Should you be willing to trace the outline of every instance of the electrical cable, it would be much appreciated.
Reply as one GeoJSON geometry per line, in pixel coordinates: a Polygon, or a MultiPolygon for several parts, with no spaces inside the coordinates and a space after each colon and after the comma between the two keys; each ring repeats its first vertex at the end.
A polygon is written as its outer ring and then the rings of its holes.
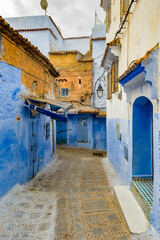
{"type": "MultiPolygon", "coordinates": [[[[21,68],[19,68],[20,70],[33,77],[45,83],[45,82],[45,81],[38,77],[28,72],[21,68]]],[[[12,64],[8,64],[11,66],[16,67],[12,64]]],[[[51,84],[47,82],[46,82],[48,84],[51,84]]]]}
{"type": "MultiPolygon", "coordinates": [[[[87,62],[82,62],[84,63],[81,63],[75,66],[66,68],[62,69],[64,68],[60,69],[63,71],[63,70],[67,70],[73,68],[75,68],[86,63],[87,62]]],[[[104,55],[105,54],[102,54],[97,57],[92,60],[94,60],[104,55]]]]}
{"type": "MultiPolygon", "coordinates": [[[[3,35],[4,38],[9,42],[14,45],[27,55],[31,58],[41,66],[42,66],[46,73],[47,73],[47,72],[44,66],[38,61],[33,57],[31,56],[25,51],[16,44],[8,39],[8,38],[3,35]]],[[[45,83],[49,84],[51,83],[46,82],[46,77],[45,80],[43,80],[40,78],[30,73],[19,67],[18,67],[20,70],[33,77],[45,83]]],[[[9,64],[14,67],[16,67],[12,64],[9,64]]]]}
{"type": "Polygon", "coordinates": [[[4,38],[12,44],[14,45],[27,55],[35,61],[44,68],[44,67],[37,59],[33,57],[20,47],[16,44],[10,40],[5,36],[3,35],[4,38]]]}
{"type": "MultiPolygon", "coordinates": [[[[12,44],[14,45],[27,55],[40,65],[42,66],[45,71],[46,72],[47,72],[45,68],[40,62],[35,59],[37,58],[35,58],[30,55],[24,50],[18,46],[18,45],[11,41],[6,37],[3,35],[4,38],[12,44]]],[[[43,80],[40,78],[33,75],[29,73],[23,69],[19,68],[19,69],[23,71],[29,75],[36,78],[37,79],[45,83],[46,85],[46,83],[48,84],[50,84],[46,82],[46,77],[45,80],[43,80]]],[[[64,71],[62,70],[67,70],[73,68],[75,68],[82,65],[86,63],[87,62],[85,62],[78,64],[78,65],[62,69],[60,70],[64,71]]],[[[97,59],[105,54],[102,54],[97,57],[93,59],[93,60],[97,59]]],[[[15,65],[9,64],[13,66],[15,65]]]]}

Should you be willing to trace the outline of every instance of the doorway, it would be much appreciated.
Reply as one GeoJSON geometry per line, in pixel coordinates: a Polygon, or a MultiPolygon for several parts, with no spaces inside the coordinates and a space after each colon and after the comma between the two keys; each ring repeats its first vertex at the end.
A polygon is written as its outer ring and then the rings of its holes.
{"type": "Polygon", "coordinates": [[[152,157],[153,155],[152,153],[153,149],[152,145],[153,141],[153,130],[152,125],[153,125],[152,121],[153,117],[153,106],[150,100],[143,96],[136,99],[133,105],[133,154],[132,169],[132,173],[133,177],[153,178],[153,161],[152,157]]]}
{"type": "Polygon", "coordinates": [[[88,118],[79,118],[78,121],[78,143],[88,143],[88,118]]]}
{"type": "Polygon", "coordinates": [[[29,145],[29,179],[33,178],[36,174],[38,170],[37,153],[37,121],[35,120],[31,122],[30,132],[29,145]]]}

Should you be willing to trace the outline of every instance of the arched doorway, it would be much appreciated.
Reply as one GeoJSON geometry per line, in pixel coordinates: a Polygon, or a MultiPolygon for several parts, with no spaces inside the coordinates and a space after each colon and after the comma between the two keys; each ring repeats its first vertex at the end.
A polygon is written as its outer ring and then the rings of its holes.
{"type": "Polygon", "coordinates": [[[132,169],[132,173],[133,177],[142,177],[151,178],[153,177],[153,173],[152,152],[152,140],[153,142],[152,136],[153,132],[152,128],[153,108],[151,101],[147,98],[143,96],[136,99],[133,105],[133,154],[132,169]]]}

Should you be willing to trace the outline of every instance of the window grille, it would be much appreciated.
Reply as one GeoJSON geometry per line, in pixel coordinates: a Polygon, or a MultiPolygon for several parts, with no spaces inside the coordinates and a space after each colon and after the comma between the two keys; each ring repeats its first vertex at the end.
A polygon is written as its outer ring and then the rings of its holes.
{"type": "Polygon", "coordinates": [[[64,97],[70,96],[69,95],[69,89],[67,88],[61,88],[61,96],[64,97]]]}
{"type": "Polygon", "coordinates": [[[47,122],[46,125],[46,141],[50,136],[50,122],[47,122]]]}

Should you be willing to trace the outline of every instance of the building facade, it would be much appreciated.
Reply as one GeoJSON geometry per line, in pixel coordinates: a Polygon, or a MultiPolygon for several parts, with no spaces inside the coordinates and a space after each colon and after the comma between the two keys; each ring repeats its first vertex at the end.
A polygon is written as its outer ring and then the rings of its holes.
{"type": "Polygon", "coordinates": [[[92,95],[92,83],[93,85],[92,76],[92,65],[93,61],[92,56],[92,52],[90,51],[83,55],[80,52],[76,51],[54,51],[50,53],[50,60],[54,65],[58,70],[59,68],[60,79],[57,79],[56,92],[56,99],[62,101],[74,103],[74,105],[79,106],[86,105],[90,106],[90,99],[92,95]]]}
{"type": "MultiPolygon", "coordinates": [[[[42,114],[38,114],[38,108],[32,111],[28,108],[35,107],[32,104],[28,105],[29,98],[40,97],[42,100],[51,94],[52,96],[56,95],[52,86],[58,76],[58,73],[46,57],[34,46],[30,42],[24,38],[16,31],[0,16],[0,97],[1,101],[0,112],[0,192],[0,198],[11,189],[16,183],[24,184],[28,181],[52,159],[55,157],[56,151],[56,124],[54,119],[42,114]]],[[[42,107],[44,111],[49,112],[49,108],[46,104],[42,107]]]]}
{"type": "Polygon", "coordinates": [[[60,29],[55,23],[51,17],[46,15],[42,15],[40,16],[30,16],[24,17],[6,18],[6,21],[25,38],[27,38],[33,45],[37,46],[40,51],[47,57],[49,58],[49,52],[54,51],[76,50],[84,54],[89,50],[89,42],[90,38],[87,36],[81,37],[65,38],[63,37],[60,29]]]}
{"type": "MultiPolygon", "coordinates": [[[[7,20],[15,29],[26,37],[42,51],[44,55],[48,57],[58,71],[60,75],[52,89],[55,87],[55,97],[57,101],[61,101],[69,103],[72,103],[77,110],[75,110],[77,119],[79,122],[77,112],[82,108],[87,107],[87,113],[89,112],[92,123],[94,118],[92,108],[96,108],[104,112],[99,114],[95,122],[99,121],[104,122],[105,115],[106,87],[103,67],[100,66],[100,59],[99,55],[101,55],[105,47],[105,24],[101,24],[94,26],[93,31],[92,38],[84,36],[80,37],[63,38],[60,30],[50,16],[32,16],[28,17],[12,18],[7,18],[7,20]],[[93,61],[92,53],[96,59],[93,61]]],[[[57,122],[57,142],[60,143],[78,147],[82,145],[78,138],[73,137],[75,141],[70,141],[72,135],[70,130],[68,131],[70,124],[66,122],[57,122]]],[[[90,128],[87,128],[87,135],[82,137],[82,142],[85,141],[84,147],[89,148],[94,148],[94,146],[99,146],[102,138],[102,146],[100,149],[106,150],[106,129],[105,125],[103,129],[104,131],[102,135],[99,131],[99,137],[96,132],[97,143],[94,143],[94,133],[93,129],[89,140],[90,132],[90,128]],[[89,138],[86,140],[86,136],[89,138]]],[[[84,114],[86,114],[86,109],[84,109],[84,114]]]]}
{"type": "Polygon", "coordinates": [[[160,181],[159,154],[159,95],[160,73],[158,64],[159,62],[159,49],[160,33],[159,29],[160,17],[159,11],[160,3],[158,0],[153,2],[146,0],[133,1],[129,0],[118,1],[110,0],[102,0],[101,5],[106,12],[106,37],[107,43],[104,55],[102,60],[102,64],[105,69],[107,77],[107,155],[112,164],[125,185],[130,185],[132,191],[142,208],[146,216],[158,231],[160,231],[160,204],[160,190],[159,183],[160,181]]]}
{"type": "MultiPolygon", "coordinates": [[[[60,76],[57,80],[56,89],[56,99],[66,102],[72,103],[75,109],[68,112],[68,118],[67,123],[57,122],[57,143],[77,147],[82,147],[92,149],[106,150],[106,125],[105,120],[106,94],[105,73],[103,67],[100,66],[100,58],[105,48],[105,24],[98,25],[95,25],[92,31],[92,36],[90,40],[90,50],[83,54],[78,51],[51,51],[49,58],[56,68],[59,69],[60,76]],[[98,112],[103,110],[103,113],[98,112]],[[94,55],[94,60],[92,55],[94,55]]],[[[76,45],[82,44],[80,40],[76,45]]]]}
{"type": "Polygon", "coordinates": [[[92,31],[92,47],[93,67],[93,71],[92,69],[93,75],[93,104],[92,102],[93,107],[105,112],[106,110],[106,97],[107,99],[106,92],[106,80],[105,71],[103,67],[101,66],[101,62],[102,56],[105,50],[106,42],[106,25],[104,24],[97,24],[93,26],[92,31]],[[102,93],[103,94],[98,95],[99,89],[101,89],[102,93]]]}

